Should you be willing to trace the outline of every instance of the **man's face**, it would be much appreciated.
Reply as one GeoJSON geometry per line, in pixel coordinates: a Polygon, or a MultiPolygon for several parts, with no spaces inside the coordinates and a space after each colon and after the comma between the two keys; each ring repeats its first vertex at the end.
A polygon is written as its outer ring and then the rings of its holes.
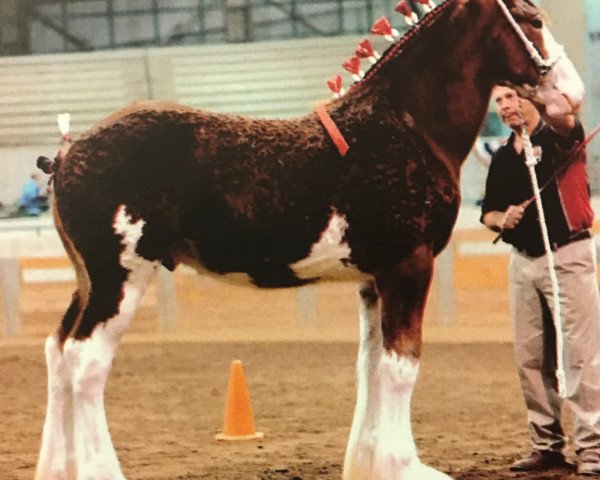
{"type": "Polygon", "coordinates": [[[508,87],[502,86],[496,86],[492,93],[492,98],[495,104],[497,112],[502,122],[512,129],[517,129],[521,127],[524,121],[528,125],[537,118],[537,111],[531,102],[518,96],[516,91],[508,87]]]}

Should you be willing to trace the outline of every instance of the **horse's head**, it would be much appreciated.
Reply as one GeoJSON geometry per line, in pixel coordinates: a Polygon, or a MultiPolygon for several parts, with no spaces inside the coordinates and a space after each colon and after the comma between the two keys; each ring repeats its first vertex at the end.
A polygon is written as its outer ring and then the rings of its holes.
{"type": "Polygon", "coordinates": [[[545,107],[548,114],[552,116],[562,116],[577,110],[582,102],[584,94],[583,82],[561,46],[556,41],[544,23],[543,17],[535,5],[528,0],[493,0],[502,13],[501,19],[495,27],[495,36],[501,40],[496,52],[504,58],[506,69],[500,83],[504,83],[516,89],[520,94],[545,107]]]}

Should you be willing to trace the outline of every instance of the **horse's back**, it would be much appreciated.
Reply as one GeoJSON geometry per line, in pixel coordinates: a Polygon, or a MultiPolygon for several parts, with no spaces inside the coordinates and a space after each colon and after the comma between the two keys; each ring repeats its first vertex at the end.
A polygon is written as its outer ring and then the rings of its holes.
{"type": "Polygon", "coordinates": [[[193,108],[175,102],[169,101],[143,100],[136,100],[124,107],[104,118],[92,126],[89,131],[93,132],[108,127],[129,115],[145,111],[155,111],[194,112],[193,108]]]}

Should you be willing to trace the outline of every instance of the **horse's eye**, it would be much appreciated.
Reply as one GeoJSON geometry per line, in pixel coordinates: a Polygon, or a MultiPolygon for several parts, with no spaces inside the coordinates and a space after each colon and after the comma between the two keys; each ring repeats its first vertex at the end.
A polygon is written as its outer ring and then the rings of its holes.
{"type": "Polygon", "coordinates": [[[543,26],[543,22],[541,18],[534,18],[531,22],[532,26],[537,29],[541,29],[543,26]]]}

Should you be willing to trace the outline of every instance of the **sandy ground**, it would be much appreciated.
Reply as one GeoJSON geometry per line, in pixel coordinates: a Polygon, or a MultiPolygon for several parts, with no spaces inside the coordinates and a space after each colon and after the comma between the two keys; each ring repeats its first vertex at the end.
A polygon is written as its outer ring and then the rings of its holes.
{"type": "MultiPolygon", "coordinates": [[[[354,406],[357,315],[356,287],[349,285],[325,285],[315,289],[313,311],[302,304],[297,290],[270,292],[234,288],[186,274],[176,275],[179,306],[177,331],[170,334],[159,333],[154,287],[151,288],[120,349],[108,385],[106,402],[111,431],[128,480],[316,480],[339,479],[354,406]],[[243,360],[258,428],[266,434],[263,440],[243,443],[216,443],[214,436],[222,427],[229,362],[234,359],[243,360]]],[[[575,475],[560,471],[528,476],[509,472],[506,466],[528,450],[524,411],[513,361],[505,291],[478,289],[456,293],[457,316],[452,326],[437,323],[435,289],[428,315],[421,372],[413,404],[413,424],[416,441],[423,460],[457,479],[576,479],[575,475]]],[[[0,341],[0,480],[32,480],[45,409],[45,367],[43,361],[43,338],[54,326],[68,300],[71,284],[22,285],[21,302],[23,326],[19,339],[0,341]]]]}
{"type": "MultiPolygon", "coordinates": [[[[340,479],[344,451],[350,425],[354,399],[354,367],[356,348],[353,343],[275,342],[225,343],[134,342],[122,345],[108,385],[106,403],[112,433],[125,473],[130,480],[212,479],[217,480],[297,480],[340,479]],[[263,440],[240,443],[217,443],[213,437],[221,429],[229,361],[235,357],[243,360],[258,428],[266,434],[263,440]]],[[[503,343],[454,345],[426,344],[413,407],[413,424],[416,441],[423,460],[459,479],[512,479],[516,478],[561,479],[578,478],[562,471],[527,476],[510,473],[506,466],[527,449],[523,407],[514,373],[511,345],[503,343]]],[[[32,479],[43,419],[45,396],[45,374],[41,345],[21,346],[4,345],[0,352],[0,417],[2,424],[0,443],[0,478],[11,480],[32,479]]]]}

